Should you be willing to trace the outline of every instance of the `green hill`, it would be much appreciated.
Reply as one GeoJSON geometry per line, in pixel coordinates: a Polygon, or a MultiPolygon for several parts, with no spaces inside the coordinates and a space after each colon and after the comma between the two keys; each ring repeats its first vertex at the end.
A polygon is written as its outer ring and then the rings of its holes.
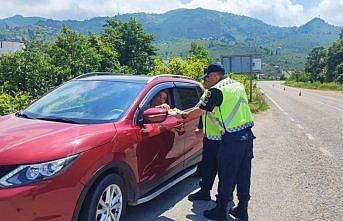
{"type": "MultiPolygon", "coordinates": [[[[208,48],[213,56],[218,59],[223,55],[239,53],[260,53],[266,62],[275,72],[277,68],[290,69],[303,69],[306,56],[313,47],[321,45],[325,47],[329,46],[338,36],[340,31],[340,27],[331,25],[319,18],[315,18],[307,23],[299,27],[280,27],[267,24],[260,20],[233,14],[198,8],[199,9],[180,9],[167,12],[163,14],[156,14],[138,13],[118,15],[114,16],[121,20],[127,20],[132,17],[134,17],[141,22],[146,32],[153,33],[156,37],[156,44],[160,49],[159,53],[163,56],[172,56],[179,55],[184,56],[189,48],[190,41],[194,40],[208,48]]],[[[99,33],[103,24],[108,17],[99,17],[81,21],[70,20],[60,21],[35,17],[29,17],[16,16],[9,18],[0,20],[0,39],[15,40],[22,40],[26,38],[31,37],[38,32],[41,37],[51,39],[58,33],[63,23],[83,34],[87,34],[88,32],[99,33]]]]}

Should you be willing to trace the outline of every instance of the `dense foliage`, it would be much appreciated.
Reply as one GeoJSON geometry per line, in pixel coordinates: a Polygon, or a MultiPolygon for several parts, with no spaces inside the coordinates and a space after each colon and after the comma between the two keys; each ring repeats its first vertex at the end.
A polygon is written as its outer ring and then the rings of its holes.
{"type": "Polygon", "coordinates": [[[140,24],[134,19],[124,22],[114,19],[109,19],[104,26],[102,34],[98,36],[91,34],[84,36],[70,29],[65,24],[55,39],[47,43],[43,40],[33,38],[26,42],[26,46],[24,50],[11,54],[6,54],[0,57],[0,87],[1,91],[0,102],[0,114],[9,113],[22,108],[31,100],[40,96],[59,85],[82,74],[97,71],[108,71],[135,74],[149,74],[153,69],[153,64],[156,57],[156,50],[152,44],[154,39],[153,35],[145,33],[142,29],[140,24]]]}
{"type": "Polygon", "coordinates": [[[153,75],[162,74],[169,74],[182,75],[190,77],[194,79],[199,79],[199,77],[203,75],[203,71],[207,64],[214,60],[209,56],[209,52],[199,45],[192,41],[191,48],[185,60],[181,57],[174,57],[163,60],[160,58],[155,60],[155,65],[154,69],[152,73],[153,75]]]}
{"type": "MultiPolygon", "coordinates": [[[[279,27],[266,24],[259,20],[243,16],[198,8],[199,9],[182,9],[170,11],[162,14],[155,14],[139,13],[118,15],[115,17],[122,21],[128,21],[133,17],[140,21],[145,31],[156,35],[157,41],[153,44],[160,49],[158,53],[166,59],[171,57],[180,56],[185,60],[192,40],[203,46],[210,51],[210,56],[218,60],[223,55],[257,53],[261,54],[264,62],[264,71],[268,78],[275,78],[280,76],[283,70],[304,70],[306,57],[310,50],[314,47],[320,45],[327,47],[336,39],[339,34],[340,29],[327,23],[323,19],[316,18],[299,27],[279,27]]],[[[31,37],[38,31],[43,38],[52,40],[58,34],[64,22],[70,28],[77,31],[83,35],[87,35],[89,31],[95,34],[99,35],[103,32],[102,25],[105,24],[106,17],[98,17],[83,21],[78,21],[68,20],[63,22],[49,19],[39,18],[25,18],[20,16],[16,16],[11,18],[0,20],[0,38],[15,39],[25,39],[31,37]]],[[[117,46],[122,47],[122,43],[117,46]]]]}
{"type": "Polygon", "coordinates": [[[311,82],[313,87],[319,83],[329,83],[331,82],[339,84],[343,84],[343,28],[341,31],[340,37],[327,49],[321,46],[313,48],[309,54],[306,63],[305,72],[299,72],[294,74],[290,77],[289,81],[300,82],[311,82]]]}

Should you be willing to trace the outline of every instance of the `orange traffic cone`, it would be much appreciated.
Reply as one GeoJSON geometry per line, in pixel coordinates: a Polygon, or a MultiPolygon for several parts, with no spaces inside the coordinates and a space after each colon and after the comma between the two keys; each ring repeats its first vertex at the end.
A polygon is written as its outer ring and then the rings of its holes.
{"type": "Polygon", "coordinates": [[[302,96],[302,94],[301,90],[300,90],[298,95],[301,96],[302,96]]]}

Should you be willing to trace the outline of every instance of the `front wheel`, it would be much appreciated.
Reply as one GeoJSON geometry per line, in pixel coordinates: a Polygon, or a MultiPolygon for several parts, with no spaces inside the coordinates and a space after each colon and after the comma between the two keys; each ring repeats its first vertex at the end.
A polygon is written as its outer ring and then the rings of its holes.
{"type": "Polygon", "coordinates": [[[86,198],[83,208],[79,217],[81,217],[80,221],[122,221],[122,217],[125,215],[127,199],[127,194],[125,185],[122,178],[116,174],[112,174],[105,177],[91,190],[86,198]]]}

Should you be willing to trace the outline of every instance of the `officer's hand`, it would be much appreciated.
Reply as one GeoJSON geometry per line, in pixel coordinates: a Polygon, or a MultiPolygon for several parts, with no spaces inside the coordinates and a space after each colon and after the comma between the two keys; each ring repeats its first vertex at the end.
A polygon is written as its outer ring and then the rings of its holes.
{"type": "Polygon", "coordinates": [[[176,116],[178,119],[186,119],[188,117],[188,113],[184,111],[179,111],[176,116]]]}
{"type": "Polygon", "coordinates": [[[203,135],[203,131],[201,129],[197,128],[195,130],[195,134],[198,136],[203,135]]]}

